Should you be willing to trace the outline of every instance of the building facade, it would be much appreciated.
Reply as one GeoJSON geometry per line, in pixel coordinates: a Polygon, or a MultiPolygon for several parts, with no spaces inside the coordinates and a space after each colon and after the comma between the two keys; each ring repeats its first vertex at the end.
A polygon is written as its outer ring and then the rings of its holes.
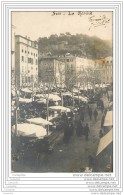
{"type": "Polygon", "coordinates": [[[112,56],[108,56],[110,57],[103,58],[96,60],[96,65],[99,70],[101,79],[101,83],[112,83],[113,79],[113,61],[112,56]]]}
{"type": "Polygon", "coordinates": [[[37,85],[38,79],[38,43],[35,41],[30,40],[30,38],[24,37],[20,35],[16,35],[15,38],[15,63],[16,81],[18,86],[21,87],[28,86],[37,85]]]}
{"type": "Polygon", "coordinates": [[[13,24],[11,30],[11,41],[12,39],[11,46],[11,82],[12,94],[15,95],[15,38],[16,28],[13,24]]]}
{"type": "Polygon", "coordinates": [[[95,64],[96,63],[92,60],[85,58],[69,55],[67,55],[63,57],[59,57],[59,60],[63,61],[65,64],[65,77],[66,85],[67,87],[69,83],[72,85],[74,85],[82,81],[79,81],[82,75],[83,76],[85,74],[85,70],[90,67],[92,67],[93,68],[95,64]]]}
{"type": "Polygon", "coordinates": [[[39,82],[47,83],[48,85],[48,83],[52,85],[56,85],[58,87],[63,87],[65,84],[65,63],[64,63],[61,61],[51,57],[45,57],[47,58],[42,58],[39,60],[38,71],[39,82]]]}

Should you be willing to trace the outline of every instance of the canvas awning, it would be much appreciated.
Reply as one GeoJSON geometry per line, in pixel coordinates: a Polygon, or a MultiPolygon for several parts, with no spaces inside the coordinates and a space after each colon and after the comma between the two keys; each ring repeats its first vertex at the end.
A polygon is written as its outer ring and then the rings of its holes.
{"type": "Polygon", "coordinates": [[[32,90],[31,90],[27,88],[25,88],[21,89],[22,92],[29,93],[33,93],[32,90]]]}
{"type": "Polygon", "coordinates": [[[74,96],[74,99],[78,99],[84,102],[88,102],[87,98],[86,97],[78,96],[74,96]]]}
{"type": "Polygon", "coordinates": [[[45,126],[46,125],[52,125],[52,123],[42,118],[30,118],[32,119],[27,119],[27,123],[28,122],[32,124],[41,125],[45,126]]]}
{"type": "MultiPolygon", "coordinates": [[[[21,136],[31,137],[42,138],[47,135],[47,131],[46,129],[41,126],[33,124],[24,123],[22,124],[17,124],[17,135],[23,135],[21,136]]],[[[15,133],[15,124],[12,128],[13,133],[15,133]]],[[[49,132],[48,132],[49,135],[51,133],[49,132]]]]}
{"type": "Polygon", "coordinates": [[[66,92],[62,94],[64,95],[62,96],[68,96],[72,97],[72,93],[68,92],[66,92]]]}
{"type": "Polygon", "coordinates": [[[49,100],[56,101],[61,101],[61,99],[58,95],[52,94],[38,94],[35,96],[43,99],[47,99],[48,97],[49,100]]]}
{"type": "Polygon", "coordinates": [[[61,106],[52,106],[48,108],[50,109],[48,110],[57,111],[66,112],[70,112],[71,110],[69,108],[61,106]]]}
{"type": "Polygon", "coordinates": [[[19,102],[24,103],[31,103],[32,101],[32,99],[25,98],[21,98],[20,96],[19,101],[19,102]]]}
{"type": "Polygon", "coordinates": [[[113,112],[111,111],[107,111],[107,113],[105,117],[104,124],[104,126],[112,126],[113,124],[113,116],[112,118],[113,112]]]}
{"type": "Polygon", "coordinates": [[[106,134],[106,135],[101,138],[99,143],[96,155],[97,157],[108,145],[109,147],[110,142],[111,144],[113,140],[112,129],[106,134]]]}

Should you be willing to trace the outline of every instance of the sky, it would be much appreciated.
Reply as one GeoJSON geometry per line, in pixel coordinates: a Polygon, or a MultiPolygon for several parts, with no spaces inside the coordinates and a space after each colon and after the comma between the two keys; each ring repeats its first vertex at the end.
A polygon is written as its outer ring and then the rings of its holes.
{"type": "Polygon", "coordinates": [[[107,40],[112,40],[112,12],[72,12],[74,11],[68,12],[26,12],[28,11],[24,12],[17,11],[19,12],[12,12],[12,23],[16,28],[16,34],[24,36],[30,37],[31,40],[38,40],[39,37],[48,37],[52,34],[55,34],[60,35],[60,33],[64,33],[68,32],[74,35],[77,34],[86,34],[90,36],[96,36],[102,39],[107,40]]]}

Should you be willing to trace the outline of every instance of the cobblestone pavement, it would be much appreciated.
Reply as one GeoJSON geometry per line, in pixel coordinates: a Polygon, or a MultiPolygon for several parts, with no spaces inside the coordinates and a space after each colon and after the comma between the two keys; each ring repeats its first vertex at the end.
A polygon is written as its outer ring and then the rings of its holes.
{"type": "MultiPolygon", "coordinates": [[[[25,159],[21,161],[21,160],[14,162],[13,167],[13,171],[16,172],[81,172],[84,168],[88,166],[88,156],[91,155],[95,157],[97,150],[99,142],[99,134],[102,114],[100,110],[99,109],[98,114],[99,112],[97,121],[94,120],[94,118],[90,121],[89,117],[86,113],[85,115],[85,119],[84,123],[88,123],[89,124],[90,132],[89,139],[90,140],[86,141],[84,136],[78,137],[77,136],[75,132],[73,136],[70,140],[68,144],[63,144],[62,140],[57,144],[52,153],[48,154],[42,154],[34,159],[32,158],[32,154],[27,154],[27,160],[25,159]]],[[[105,106],[106,108],[108,104],[108,100],[104,95],[103,99],[105,106]]],[[[94,103],[92,106],[93,109],[97,107],[94,103]]]]}

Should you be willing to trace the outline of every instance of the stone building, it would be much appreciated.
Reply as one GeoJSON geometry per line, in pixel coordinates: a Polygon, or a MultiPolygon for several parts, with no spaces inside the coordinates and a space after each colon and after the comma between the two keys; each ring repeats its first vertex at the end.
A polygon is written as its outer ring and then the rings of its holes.
{"type": "Polygon", "coordinates": [[[96,65],[98,70],[99,70],[101,78],[101,83],[112,83],[113,77],[113,61],[112,56],[108,56],[110,57],[103,58],[96,60],[96,65]]]}
{"type": "Polygon", "coordinates": [[[43,57],[45,58],[41,58],[39,59],[38,72],[39,82],[47,83],[48,85],[48,83],[52,85],[56,85],[58,87],[63,87],[65,84],[65,63],[62,62],[62,61],[55,59],[57,58],[51,57],[43,57]]]}
{"type": "Polygon", "coordinates": [[[30,40],[30,38],[24,37],[20,35],[16,35],[15,38],[15,70],[16,74],[17,84],[19,87],[27,86],[31,86],[32,84],[36,85],[38,81],[38,43],[35,41],[30,40]]]}

